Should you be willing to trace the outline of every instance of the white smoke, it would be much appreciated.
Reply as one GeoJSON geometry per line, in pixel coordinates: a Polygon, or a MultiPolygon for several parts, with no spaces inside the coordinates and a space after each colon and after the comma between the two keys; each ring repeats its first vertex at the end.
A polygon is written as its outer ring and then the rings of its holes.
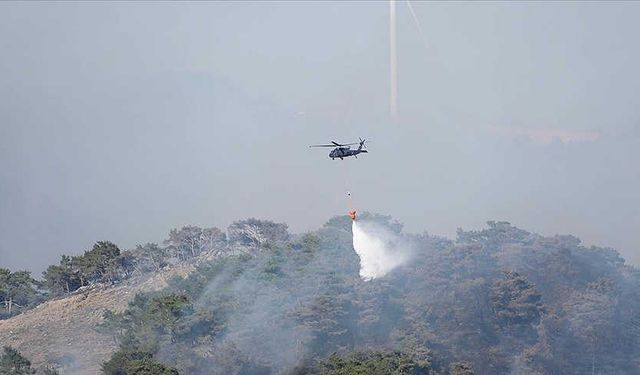
{"type": "Polygon", "coordinates": [[[353,246],[360,259],[360,276],[363,280],[367,281],[384,276],[395,268],[404,264],[410,259],[410,248],[401,237],[382,226],[373,223],[357,221],[353,221],[352,227],[353,239],[353,246]]]}

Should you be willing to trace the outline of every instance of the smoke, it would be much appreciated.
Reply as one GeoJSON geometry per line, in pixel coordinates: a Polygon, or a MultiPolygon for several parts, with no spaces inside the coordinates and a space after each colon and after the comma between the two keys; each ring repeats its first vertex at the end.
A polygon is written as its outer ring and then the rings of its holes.
{"type": "Polygon", "coordinates": [[[375,293],[380,290],[378,283],[363,282],[384,276],[410,259],[411,237],[400,235],[401,225],[384,216],[364,213],[365,219],[352,224],[353,237],[348,230],[349,218],[341,217],[331,220],[319,231],[293,237],[282,243],[273,243],[266,247],[247,249],[247,256],[231,256],[211,265],[202,264],[194,274],[172,286],[177,291],[189,290],[193,294],[195,315],[188,319],[198,322],[176,342],[163,341],[156,355],[158,360],[178,367],[180,372],[219,375],[233,373],[265,373],[284,374],[310,361],[330,354],[338,348],[346,348],[353,344],[354,336],[361,342],[393,345],[393,341],[386,337],[390,322],[397,321],[397,312],[378,299],[375,293]],[[376,324],[369,321],[359,310],[362,303],[380,314],[376,324]],[[367,335],[357,336],[365,327],[367,335]],[[361,296],[357,301],[351,299],[355,295],[361,296]]]}
{"type": "MultiPolygon", "coordinates": [[[[176,350],[175,345],[164,345],[157,358],[166,363],[183,364],[188,357],[193,366],[180,369],[188,373],[219,375],[233,373],[286,373],[317,353],[322,353],[322,346],[341,342],[338,333],[328,344],[320,330],[340,322],[323,315],[323,322],[316,319],[319,309],[331,308],[335,302],[327,296],[335,297],[336,275],[346,275],[356,281],[357,258],[351,251],[348,231],[328,226],[316,234],[308,234],[306,245],[302,246],[304,236],[268,250],[264,248],[255,249],[254,256],[241,256],[224,259],[208,270],[204,268],[198,271],[207,282],[194,303],[198,311],[204,311],[224,323],[224,328],[214,334],[196,331],[185,342],[198,342],[197,356],[190,345],[185,346],[183,351],[176,350]],[[325,243],[321,243],[320,238],[332,238],[325,243]]],[[[358,330],[349,322],[343,322],[352,333],[358,330]]]]}
{"type": "Polygon", "coordinates": [[[352,227],[353,239],[353,247],[360,259],[360,276],[363,280],[367,281],[384,276],[395,268],[404,264],[410,259],[410,245],[398,235],[384,227],[371,222],[353,221],[352,227]]]}

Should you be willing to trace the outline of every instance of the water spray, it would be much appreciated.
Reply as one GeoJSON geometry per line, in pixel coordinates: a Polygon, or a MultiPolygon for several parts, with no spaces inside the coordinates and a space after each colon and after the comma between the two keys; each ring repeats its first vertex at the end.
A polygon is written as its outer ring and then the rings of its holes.
{"type": "Polygon", "coordinates": [[[402,237],[383,226],[372,222],[355,220],[355,211],[349,211],[352,221],[353,247],[360,259],[360,268],[359,275],[364,281],[368,281],[385,276],[394,269],[406,263],[411,257],[410,245],[402,237]]]}

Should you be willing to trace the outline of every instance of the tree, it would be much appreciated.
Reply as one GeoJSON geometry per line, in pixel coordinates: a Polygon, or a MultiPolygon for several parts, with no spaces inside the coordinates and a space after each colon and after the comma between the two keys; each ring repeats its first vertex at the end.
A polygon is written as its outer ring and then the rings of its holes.
{"type": "Polygon", "coordinates": [[[54,265],[50,265],[43,273],[43,285],[49,292],[53,296],[57,296],[61,295],[65,293],[69,293],[69,286],[65,279],[66,279],[64,272],[60,266],[54,265]]]}
{"type": "Polygon", "coordinates": [[[169,367],[161,363],[149,358],[144,358],[146,359],[132,361],[127,363],[125,367],[125,375],[177,375],[179,374],[175,368],[169,367]]]}
{"type": "Polygon", "coordinates": [[[119,248],[113,243],[106,241],[100,241],[95,244],[91,250],[85,252],[79,264],[80,269],[86,280],[90,282],[112,282],[119,277],[119,273],[122,269],[120,259],[121,252],[119,248]]]}
{"type": "Polygon", "coordinates": [[[600,279],[590,284],[583,290],[570,297],[564,304],[564,310],[570,314],[569,322],[572,330],[576,336],[581,338],[583,343],[590,352],[591,356],[588,366],[581,362],[582,370],[595,373],[596,368],[602,365],[601,352],[613,346],[614,341],[621,339],[613,330],[615,319],[615,308],[617,304],[617,299],[614,282],[609,279],[600,279]]]}
{"type": "Polygon", "coordinates": [[[285,241],[289,238],[288,227],[285,223],[275,223],[270,221],[260,220],[253,218],[237,221],[228,227],[229,239],[231,243],[247,246],[257,246],[269,243],[273,243],[279,241],[285,241]]]}
{"type": "Polygon", "coordinates": [[[123,337],[127,331],[129,327],[127,326],[126,322],[122,320],[120,315],[115,313],[110,310],[105,310],[103,314],[103,321],[97,325],[96,330],[97,332],[105,334],[111,334],[113,338],[115,343],[117,343],[119,338],[123,337]]]}
{"type": "Polygon", "coordinates": [[[88,276],[87,271],[90,267],[86,264],[88,260],[83,256],[75,256],[70,259],[70,263],[72,271],[72,274],[76,275],[80,281],[80,287],[87,285],[87,283],[92,281],[88,279],[89,275],[88,276]]]}
{"type": "Polygon", "coordinates": [[[72,258],[66,255],[62,255],[59,265],[52,265],[48,267],[46,271],[43,272],[43,278],[44,280],[43,285],[52,295],[56,296],[69,293],[77,289],[81,286],[81,281],[77,274],[74,272],[72,258]]]}
{"type": "Polygon", "coordinates": [[[493,249],[497,248],[504,244],[515,243],[527,243],[535,237],[528,232],[513,226],[509,222],[503,221],[488,221],[487,224],[489,228],[478,231],[472,231],[466,232],[460,229],[457,230],[457,242],[480,243],[493,249]]]}
{"type": "Polygon", "coordinates": [[[154,298],[149,305],[148,314],[150,323],[156,327],[159,331],[163,331],[168,333],[173,337],[176,333],[184,317],[193,313],[193,307],[188,298],[184,295],[170,294],[170,295],[154,298]]]}
{"type": "Polygon", "coordinates": [[[11,276],[11,270],[4,268],[0,268],[0,296],[4,303],[5,309],[8,309],[8,303],[10,298],[9,293],[10,284],[11,276]]]}
{"type": "MultiPolygon", "coordinates": [[[[489,228],[476,232],[461,232],[457,242],[425,235],[403,237],[415,244],[414,258],[399,271],[366,283],[358,277],[358,255],[353,251],[349,217],[337,218],[315,232],[283,240],[286,231],[274,236],[257,221],[238,222],[229,233],[232,244],[269,251],[238,251],[241,255],[202,260],[187,277],[171,279],[164,291],[138,295],[123,314],[105,313],[104,327],[114,335],[124,353],[144,352],[149,355],[125,360],[121,371],[164,371],[149,362],[159,358],[183,372],[212,374],[289,373],[302,357],[309,367],[297,373],[364,374],[416,374],[424,369],[457,375],[522,373],[539,374],[587,373],[636,374],[640,366],[640,271],[619,261],[614,251],[581,248],[577,239],[568,236],[546,237],[531,234],[503,222],[489,222],[489,228]],[[330,353],[338,353],[331,359],[316,360],[330,353]]],[[[201,242],[177,241],[170,244],[187,258],[206,250],[201,242]]]]}
{"type": "Polygon", "coordinates": [[[312,254],[317,252],[320,247],[320,238],[316,234],[312,233],[305,233],[302,237],[300,243],[301,248],[303,252],[312,254]]]}
{"type": "Polygon", "coordinates": [[[161,363],[154,360],[151,353],[139,351],[127,351],[121,349],[113,354],[109,361],[102,364],[102,370],[105,375],[178,375],[178,371],[174,368],[169,367],[161,363]]]}
{"type": "Polygon", "coordinates": [[[0,357],[0,373],[4,375],[14,375],[33,374],[37,371],[31,368],[31,362],[20,354],[18,351],[9,346],[4,346],[3,353],[0,357]]]}
{"type": "Polygon", "coordinates": [[[133,272],[137,269],[138,261],[135,253],[131,250],[122,251],[116,263],[118,267],[115,268],[116,272],[115,275],[118,279],[123,278],[127,278],[131,276],[133,272]]]}
{"type": "Polygon", "coordinates": [[[219,249],[225,246],[227,241],[226,234],[218,228],[214,227],[212,228],[207,228],[203,229],[201,237],[201,247],[202,251],[206,252],[214,250],[219,249]]]}
{"type": "Polygon", "coordinates": [[[347,347],[352,346],[355,332],[351,328],[358,322],[354,302],[353,290],[345,286],[343,280],[333,275],[329,275],[323,282],[326,288],[323,292],[313,298],[309,303],[298,306],[296,310],[291,312],[291,316],[304,325],[312,335],[310,345],[316,353],[324,354],[341,347],[347,347]]]}
{"type": "Polygon", "coordinates": [[[103,316],[104,321],[97,327],[99,332],[112,334],[115,339],[120,341],[121,347],[131,351],[135,350],[153,353],[159,345],[173,343],[178,335],[190,329],[189,323],[198,324],[187,319],[194,313],[192,304],[185,295],[171,293],[173,294],[151,296],[147,294],[137,294],[129,304],[129,308],[123,314],[115,314],[110,311],[106,311],[103,316]]]}
{"type": "Polygon", "coordinates": [[[174,252],[179,259],[185,259],[197,256],[201,253],[211,251],[224,245],[226,241],[226,236],[219,228],[207,228],[203,229],[195,226],[186,226],[179,230],[172,229],[169,234],[169,238],[163,242],[174,252]]]}
{"type": "Polygon", "coordinates": [[[137,265],[142,272],[159,271],[163,267],[167,265],[167,260],[169,256],[169,252],[167,248],[163,248],[154,243],[148,243],[143,246],[139,245],[136,247],[135,252],[137,256],[137,265]]]}
{"type": "Polygon", "coordinates": [[[450,364],[450,375],[474,375],[471,365],[465,362],[455,362],[450,364]]]}
{"type": "Polygon", "coordinates": [[[356,351],[345,356],[341,356],[334,354],[324,359],[319,361],[314,365],[297,369],[292,372],[295,374],[349,375],[378,375],[401,374],[426,375],[434,373],[430,363],[425,363],[415,360],[411,354],[395,351],[365,350],[363,351],[356,351]]]}
{"type": "Polygon", "coordinates": [[[502,326],[523,325],[527,325],[537,323],[544,308],[541,300],[541,296],[532,284],[525,278],[516,272],[504,272],[504,279],[496,282],[493,287],[491,298],[494,311],[499,322],[502,326]]]}
{"type": "Polygon", "coordinates": [[[37,301],[37,295],[38,293],[35,288],[36,281],[32,278],[30,272],[26,271],[22,271],[12,272],[8,269],[0,268],[0,296],[3,300],[5,308],[10,316],[12,314],[13,306],[24,307],[31,305],[37,301]]]}

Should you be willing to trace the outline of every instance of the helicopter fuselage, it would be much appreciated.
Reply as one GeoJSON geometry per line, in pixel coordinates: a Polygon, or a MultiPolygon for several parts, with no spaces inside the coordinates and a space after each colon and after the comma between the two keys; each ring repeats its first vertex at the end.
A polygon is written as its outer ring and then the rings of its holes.
{"type": "Polygon", "coordinates": [[[343,160],[344,156],[345,157],[353,156],[357,158],[357,155],[361,153],[367,153],[367,150],[364,150],[361,148],[353,150],[348,147],[338,147],[334,149],[329,153],[329,156],[332,160],[336,158],[339,158],[343,160]]]}
{"type": "Polygon", "coordinates": [[[341,144],[337,142],[331,140],[331,144],[326,144],[312,145],[308,147],[334,147],[334,149],[329,153],[329,157],[333,160],[336,158],[340,158],[342,161],[346,157],[354,156],[356,159],[358,154],[363,153],[367,153],[368,151],[364,149],[365,145],[365,139],[359,138],[359,142],[355,143],[341,144]],[[351,149],[350,146],[353,145],[359,145],[357,149],[351,149]]]}

